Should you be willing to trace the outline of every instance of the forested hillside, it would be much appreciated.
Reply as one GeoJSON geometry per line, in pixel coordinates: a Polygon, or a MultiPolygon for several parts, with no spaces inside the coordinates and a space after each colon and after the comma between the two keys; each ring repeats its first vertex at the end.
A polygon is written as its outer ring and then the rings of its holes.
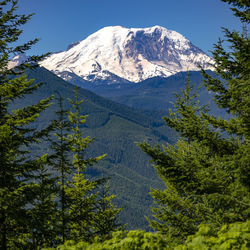
{"type": "MultiPolygon", "coordinates": [[[[160,143],[172,142],[175,138],[174,132],[167,128],[162,120],[152,119],[137,110],[113,102],[99,96],[89,91],[79,88],[79,97],[85,101],[81,104],[83,115],[88,115],[86,122],[83,126],[84,134],[96,139],[88,148],[87,155],[98,155],[107,154],[107,156],[95,166],[88,169],[88,174],[93,177],[98,176],[110,177],[111,187],[111,192],[117,196],[116,201],[117,205],[124,208],[121,214],[121,222],[128,224],[128,228],[147,228],[147,222],[144,216],[150,216],[150,207],[152,204],[152,199],[149,193],[151,187],[160,187],[162,182],[158,179],[155,171],[149,162],[149,158],[142,153],[136,144],[137,143],[145,140],[153,144],[160,143]]],[[[38,68],[27,72],[28,78],[44,83],[41,87],[32,94],[23,99],[15,102],[12,108],[25,106],[34,104],[37,100],[45,98],[55,93],[55,97],[59,94],[65,98],[64,107],[70,109],[70,104],[66,98],[73,98],[74,94],[74,85],[67,83],[44,68],[38,68]]],[[[52,106],[48,108],[32,126],[41,129],[47,126],[55,117],[55,112],[59,109],[55,99],[52,106]]],[[[38,150],[42,153],[50,153],[46,143],[44,143],[31,150],[38,150]]]]}
{"type": "MultiPolygon", "coordinates": [[[[185,82],[188,76],[193,85],[197,88],[202,86],[202,82],[203,78],[200,71],[191,71],[189,72],[181,72],[166,78],[156,77],[145,80],[135,84],[113,84],[109,85],[93,86],[89,87],[89,89],[97,94],[112,100],[126,105],[132,107],[144,110],[149,110],[168,111],[168,109],[172,107],[171,103],[175,101],[175,97],[174,93],[180,93],[181,88],[183,88],[185,82]]],[[[202,104],[206,104],[211,103],[211,95],[209,95],[208,91],[203,87],[199,94],[201,97],[202,104]]],[[[216,75],[212,71],[208,71],[208,73],[214,76],[216,75]]],[[[213,110],[216,108],[213,104],[212,108],[213,110]]]]}

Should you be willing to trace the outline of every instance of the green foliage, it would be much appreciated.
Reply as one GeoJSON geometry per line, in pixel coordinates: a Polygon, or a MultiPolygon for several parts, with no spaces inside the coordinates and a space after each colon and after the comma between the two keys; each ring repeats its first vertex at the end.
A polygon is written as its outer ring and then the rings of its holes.
{"type": "Polygon", "coordinates": [[[97,237],[93,243],[83,242],[68,241],[63,245],[59,246],[57,250],[79,250],[83,249],[101,250],[110,249],[119,250],[126,249],[130,250],[137,249],[151,249],[162,250],[166,249],[185,250],[193,250],[208,249],[212,250],[223,249],[241,249],[246,250],[250,248],[250,220],[245,222],[238,222],[228,225],[224,225],[216,232],[211,225],[205,224],[201,224],[197,232],[193,235],[188,236],[188,237],[184,244],[180,245],[176,245],[171,238],[169,238],[158,233],[151,233],[138,230],[139,231],[132,231],[126,232],[122,231],[114,232],[111,239],[101,242],[97,237]]]}
{"type": "Polygon", "coordinates": [[[52,169],[54,174],[59,177],[58,190],[57,195],[59,199],[58,214],[60,230],[55,234],[61,239],[63,244],[67,240],[83,240],[90,241],[97,235],[104,238],[109,236],[111,232],[117,230],[119,224],[116,223],[117,215],[121,210],[114,207],[112,200],[115,196],[110,196],[106,193],[101,193],[97,190],[103,182],[103,180],[90,180],[86,175],[86,171],[87,167],[91,167],[106,156],[90,157],[86,155],[86,150],[93,139],[88,136],[84,137],[84,131],[83,126],[86,121],[87,115],[82,115],[81,105],[83,100],[79,98],[78,90],[76,87],[75,92],[75,99],[68,99],[72,106],[71,111],[65,111],[63,100],[60,95],[58,101],[59,109],[56,113],[58,118],[53,122],[54,136],[52,139],[52,147],[53,153],[51,157],[52,169]]]}
{"type": "Polygon", "coordinates": [[[110,216],[110,222],[114,222],[116,216],[120,211],[111,204],[112,196],[99,197],[99,193],[94,190],[100,183],[88,179],[85,174],[87,166],[91,166],[105,156],[101,156],[93,158],[86,156],[86,149],[92,140],[90,137],[84,137],[82,127],[86,120],[86,116],[81,115],[81,101],[76,93],[75,100],[70,100],[75,112],[72,111],[68,113],[63,109],[62,101],[59,97],[60,110],[56,113],[59,119],[48,126],[49,122],[44,126],[36,126],[35,122],[39,121],[41,113],[49,107],[52,97],[44,100],[26,105],[17,105],[21,99],[39,88],[42,84],[35,84],[33,79],[28,81],[22,70],[27,68],[35,68],[35,62],[42,57],[32,57],[25,63],[12,69],[7,69],[11,54],[22,53],[38,40],[31,41],[24,45],[13,48],[7,45],[17,41],[22,31],[18,29],[19,25],[25,24],[30,16],[13,14],[17,8],[17,1],[0,1],[0,25],[1,29],[0,56],[0,167],[0,249],[38,249],[56,246],[61,242],[61,238],[91,240],[95,234],[103,236],[117,229],[116,223],[111,223],[104,231],[99,227],[101,220],[107,219],[102,216],[110,216]],[[53,129],[54,133],[51,147],[53,155],[45,154],[41,156],[41,151],[32,149],[37,146],[41,146],[42,140],[45,139],[44,144],[48,146],[48,134],[53,129]],[[98,217],[99,223],[94,223],[94,217],[98,217]],[[68,122],[64,117],[69,113],[68,122]],[[32,65],[27,63],[32,61],[32,65]]]}
{"type": "MultiPolygon", "coordinates": [[[[39,173],[44,170],[46,156],[30,156],[30,148],[40,143],[43,137],[47,135],[49,129],[38,130],[32,129],[32,125],[37,119],[41,113],[49,107],[51,98],[47,98],[36,103],[25,107],[16,109],[11,111],[11,106],[13,102],[30,94],[34,91],[39,88],[40,84],[34,84],[34,80],[28,80],[26,76],[20,76],[25,68],[34,68],[37,60],[41,59],[41,57],[32,57],[27,61],[14,69],[9,69],[8,64],[11,57],[16,54],[26,52],[37,40],[30,41],[22,45],[14,46],[17,42],[23,30],[19,28],[29,20],[30,15],[16,15],[17,1],[8,0],[4,1],[0,1],[0,248],[4,250],[9,249],[28,248],[32,238],[30,229],[31,225],[27,219],[29,217],[34,218],[33,213],[42,213],[38,205],[42,194],[41,186],[35,181],[39,173]]],[[[51,230],[47,227],[41,228],[40,233],[43,235],[51,230]]],[[[45,179],[50,177],[45,177],[40,184],[45,187],[45,179]]]]}
{"type": "Polygon", "coordinates": [[[111,239],[103,242],[99,242],[98,237],[95,242],[91,244],[86,242],[79,242],[77,243],[73,241],[68,241],[63,245],[58,247],[57,249],[64,250],[73,250],[80,249],[78,250],[84,249],[89,250],[87,249],[100,250],[108,250],[112,249],[116,250],[123,249],[133,250],[138,249],[153,249],[157,250],[164,249],[173,249],[171,242],[161,235],[157,233],[153,233],[145,232],[140,230],[128,231],[130,232],[118,231],[113,233],[111,239]]]}
{"type": "MultiPolygon", "coordinates": [[[[152,195],[158,205],[153,211],[157,220],[150,220],[151,226],[163,233],[170,235],[178,241],[182,242],[188,235],[193,234],[198,230],[198,225],[202,223],[209,223],[215,230],[224,224],[247,220],[250,215],[250,180],[249,147],[250,87],[249,82],[250,78],[249,39],[245,31],[241,35],[237,32],[231,32],[225,29],[225,36],[230,45],[230,51],[223,50],[222,41],[215,45],[214,56],[217,79],[203,71],[204,83],[208,90],[214,93],[214,100],[218,107],[226,110],[231,115],[227,120],[209,114],[208,106],[201,106],[197,98],[198,94],[189,83],[189,78],[181,95],[177,95],[177,99],[174,105],[174,111],[170,111],[169,117],[164,118],[165,122],[179,133],[180,138],[174,146],[167,144],[162,150],[159,146],[153,147],[146,143],[140,144],[141,149],[150,156],[159,175],[165,183],[166,190],[152,189],[152,195]]],[[[249,12],[249,6],[242,1],[236,1],[244,6],[249,12]]]]}
{"type": "Polygon", "coordinates": [[[91,157],[85,158],[86,153],[86,149],[88,146],[93,140],[89,136],[85,137],[83,135],[83,131],[81,127],[86,121],[87,115],[81,115],[82,111],[81,110],[81,106],[80,106],[83,101],[84,100],[79,100],[79,96],[78,91],[79,90],[75,89],[75,100],[69,99],[69,100],[73,107],[75,111],[74,114],[71,110],[68,117],[71,127],[72,131],[72,135],[70,133],[66,139],[69,143],[70,150],[73,152],[73,158],[72,165],[75,169],[78,175],[79,174],[86,171],[87,166],[91,166],[106,156],[104,153],[104,155],[92,158],[91,157]]]}
{"type": "Polygon", "coordinates": [[[105,155],[93,158],[88,157],[88,158],[85,157],[86,153],[86,149],[93,140],[89,137],[83,137],[83,131],[80,126],[84,124],[86,121],[87,116],[81,115],[81,108],[80,104],[84,101],[79,99],[77,88],[75,91],[75,100],[69,99],[74,109],[74,112],[69,112],[69,121],[72,129],[72,133],[68,134],[65,140],[68,141],[70,151],[73,153],[72,158],[72,166],[74,169],[74,173],[73,180],[67,182],[69,183],[65,188],[65,192],[66,196],[69,200],[70,204],[69,209],[69,238],[71,239],[86,240],[90,238],[92,233],[92,225],[93,219],[95,215],[94,207],[98,194],[93,192],[98,182],[92,181],[86,178],[85,173],[87,167],[92,165],[103,158],[105,155]]]}
{"type": "Polygon", "coordinates": [[[235,13],[235,16],[239,17],[243,23],[244,22],[249,23],[250,17],[250,12],[249,7],[250,9],[250,4],[248,0],[223,0],[221,1],[226,2],[233,5],[232,11],[235,13]]]}
{"type": "Polygon", "coordinates": [[[73,178],[71,185],[65,188],[65,195],[69,198],[70,202],[69,211],[69,234],[68,238],[75,240],[87,240],[91,238],[92,234],[92,225],[93,219],[95,215],[94,206],[97,196],[98,195],[93,193],[96,183],[92,182],[85,178],[85,174],[77,173],[73,178]]]}
{"type": "Polygon", "coordinates": [[[43,247],[54,246],[61,242],[58,239],[58,231],[59,226],[58,221],[58,212],[57,203],[55,200],[58,190],[56,185],[58,178],[52,176],[48,170],[47,163],[48,165],[47,155],[44,155],[37,163],[41,165],[41,168],[38,172],[37,170],[35,186],[33,187],[33,191],[36,195],[36,199],[32,201],[26,215],[25,220],[29,225],[29,232],[27,239],[28,244],[26,246],[27,249],[34,249],[43,247]]]}
{"type": "Polygon", "coordinates": [[[64,106],[63,99],[58,92],[59,96],[58,99],[57,97],[59,109],[56,113],[56,118],[53,122],[53,129],[54,133],[53,135],[54,137],[50,139],[50,146],[53,153],[50,157],[50,166],[57,177],[58,175],[58,182],[59,180],[58,187],[57,198],[59,199],[58,206],[59,214],[58,218],[59,222],[59,228],[58,234],[62,235],[62,243],[64,243],[66,238],[66,234],[68,234],[68,216],[69,200],[65,193],[65,189],[67,186],[67,181],[72,175],[73,171],[73,167],[70,160],[70,150],[69,143],[66,138],[70,130],[70,123],[67,118],[68,111],[64,109],[63,104],[64,106]]]}
{"type": "MultiPolygon", "coordinates": [[[[122,223],[127,225],[127,229],[150,229],[144,215],[150,216],[151,212],[150,206],[152,205],[154,199],[149,195],[150,187],[160,188],[162,184],[157,177],[155,171],[148,161],[148,157],[137,147],[135,142],[142,141],[146,139],[153,143],[170,141],[169,136],[168,129],[164,126],[164,122],[149,118],[141,113],[126,106],[118,104],[98,96],[91,92],[83,89],[79,89],[79,98],[85,101],[81,104],[83,115],[88,115],[87,122],[81,126],[85,134],[95,138],[94,143],[89,144],[89,146],[86,150],[86,157],[107,154],[103,160],[98,162],[98,166],[93,165],[87,169],[86,176],[98,178],[104,176],[110,176],[110,193],[116,195],[114,202],[119,207],[124,207],[119,217],[122,223]],[[104,113],[108,115],[101,115],[104,113]],[[100,122],[94,123],[98,120],[100,122]]],[[[44,83],[35,94],[27,99],[23,99],[14,105],[22,106],[33,103],[39,98],[41,99],[54,93],[57,97],[56,91],[60,90],[61,97],[74,99],[74,86],[64,81],[50,72],[43,68],[39,68],[28,72],[29,78],[33,78],[44,83]]],[[[51,121],[55,119],[55,112],[60,109],[57,103],[47,110],[46,114],[42,114],[34,126],[37,128],[46,127],[51,121]]],[[[41,152],[50,153],[48,145],[44,143],[38,147],[32,149],[34,154],[41,152]]],[[[70,103],[65,101],[63,108],[70,111],[72,108],[70,103]]]]}
{"type": "Polygon", "coordinates": [[[95,208],[96,210],[95,215],[92,222],[93,226],[94,235],[99,237],[102,241],[105,239],[110,238],[112,232],[120,230],[124,228],[124,225],[120,224],[118,219],[118,215],[122,210],[121,208],[117,208],[112,202],[115,197],[114,195],[110,195],[110,186],[108,181],[104,179],[104,182],[99,189],[97,203],[96,201],[95,208]]]}
{"type": "Polygon", "coordinates": [[[184,250],[188,249],[192,250],[207,249],[215,250],[220,249],[226,250],[227,249],[239,249],[246,250],[250,248],[250,220],[245,222],[238,222],[231,224],[222,226],[218,232],[215,232],[213,228],[209,225],[200,225],[198,232],[194,235],[188,237],[185,243],[174,248],[176,250],[184,250]]]}

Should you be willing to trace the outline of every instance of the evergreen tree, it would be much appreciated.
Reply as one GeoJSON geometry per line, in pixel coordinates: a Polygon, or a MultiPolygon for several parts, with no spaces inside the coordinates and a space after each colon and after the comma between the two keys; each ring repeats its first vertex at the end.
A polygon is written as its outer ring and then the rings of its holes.
{"type": "Polygon", "coordinates": [[[67,139],[70,145],[70,149],[73,154],[72,166],[74,167],[74,172],[73,180],[69,182],[67,187],[65,187],[65,192],[70,202],[69,213],[69,217],[70,239],[77,240],[88,240],[92,235],[92,229],[93,217],[96,215],[94,210],[97,197],[98,193],[94,192],[98,182],[87,179],[85,173],[87,166],[91,166],[106,156],[104,155],[96,157],[86,157],[86,150],[88,146],[93,140],[88,136],[84,137],[82,128],[81,127],[86,121],[87,115],[81,115],[81,104],[84,100],[79,100],[78,91],[76,87],[75,94],[75,100],[68,99],[73,106],[74,112],[69,112],[69,119],[71,126],[72,133],[68,135],[67,139]]]}
{"type": "Polygon", "coordinates": [[[51,142],[51,148],[53,152],[52,157],[51,155],[50,165],[53,171],[58,178],[59,183],[58,192],[59,205],[58,207],[60,211],[59,215],[60,227],[59,234],[62,238],[62,243],[64,243],[67,238],[67,235],[69,235],[68,222],[68,209],[69,203],[67,197],[65,193],[65,188],[68,184],[67,180],[71,178],[73,174],[73,167],[70,161],[70,152],[69,143],[67,137],[70,132],[71,126],[70,128],[70,123],[68,120],[68,110],[65,110],[63,106],[64,104],[64,100],[58,92],[59,97],[57,98],[58,102],[59,109],[56,113],[56,120],[54,120],[53,125],[54,136],[51,142]]]}
{"type": "Polygon", "coordinates": [[[107,239],[111,237],[112,232],[120,230],[121,230],[125,227],[123,225],[119,223],[118,219],[118,215],[121,211],[122,209],[121,208],[117,208],[116,206],[112,204],[112,200],[116,197],[114,195],[110,195],[110,190],[109,181],[108,179],[104,179],[100,186],[100,191],[99,192],[98,199],[95,205],[95,215],[93,219],[93,230],[95,235],[100,237],[102,241],[107,239]]]}
{"type": "MultiPolygon", "coordinates": [[[[175,112],[171,111],[170,116],[164,118],[168,126],[172,127],[181,135],[176,145],[165,145],[162,151],[159,146],[153,147],[146,143],[139,144],[143,151],[152,157],[156,169],[166,186],[165,191],[152,189],[152,195],[158,205],[153,211],[157,220],[150,220],[152,228],[174,237],[178,241],[182,241],[187,235],[192,234],[198,230],[198,225],[202,223],[208,223],[216,229],[222,225],[239,221],[245,221],[250,215],[250,176],[249,151],[250,85],[250,63],[249,38],[245,28],[242,34],[224,29],[226,41],[231,44],[229,52],[223,48],[223,40],[218,42],[213,53],[215,63],[214,65],[218,78],[214,78],[203,70],[204,82],[208,90],[214,92],[214,99],[219,108],[225,109],[231,116],[228,120],[213,116],[208,111],[208,107],[200,106],[197,95],[187,81],[186,87],[178,97],[175,106],[175,112]]],[[[225,1],[233,4],[235,14],[240,17],[243,23],[249,23],[249,1],[230,1],[225,1]]]]}
{"type": "Polygon", "coordinates": [[[31,157],[29,147],[39,142],[42,137],[47,134],[48,130],[36,131],[30,126],[49,105],[51,98],[40,101],[37,104],[11,111],[11,106],[14,101],[31,93],[39,87],[39,84],[35,85],[33,80],[29,80],[22,74],[24,69],[35,67],[36,62],[43,57],[32,56],[27,61],[13,69],[8,69],[8,64],[11,57],[19,53],[23,53],[39,40],[35,39],[22,45],[14,46],[18,40],[22,32],[20,27],[30,19],[31,15],[18,15],[15,13],[17,8],[17,1],[11,0],[0,1],[0,248],[4,250],[7,249],[22,249],[27,242],[26,240],[30,237],[28,215],[32,203],[38,196],[33,192],[37,186],[35,182],[37,174],[41,167],[39,160],[31,157]]]}
{"type": "Polygon", "coordinates": [[[117,222],[117,215],[120,211],[120,209],[115,208],[112,203],[113,196],[110,196],[106,193],[99,191],[102,186],[104,179],[92,180],[88,179],[85,174],[86,168],[96,163],[106,155],[92,158],[86,156],[86,151],[89,145],[94,140],[89,137],[84,137],[84,132],[82,127],[86,121],[87,116],[81,115],[81,105],[84,100],[79,100],[78,91],[76,87],[74,100],[68,99],[72,105],[73,113],[64,109],[63,98],[59,95],[58,101],[59,109],[56,113],[57,117],[53,124],[55,133],[51,145],[53,152],[51,159],[51,166],[54,172],[59,178],[59,191],[58,195],[59,199],[59,213],[60,229],[58,233],[62,239],[63,243],[69,239],[90,241],[93,237],[97,235],[104,238],[120,226],[117,222]]]}
{"type": "Polygon", "coordinates": [[[28,221],[29,225],[29,234],[27,234],[27,243],[26,248],[33,249],[40,249],[50,247],[56,247],[60,242],[58,238],[59,225],[58,220],[59,216],[56,199],[56,195],[58,191],[57,183],[58,177],[54,176],[48,168],[48,162],[47,155],[45,155],[38,160],[37,164],[40,164],[40,169],[36,173],[36,184],[33,188],[33,192],[36,198],[29,204],[30,208],[27,212],[26,220],[28,221]]]}

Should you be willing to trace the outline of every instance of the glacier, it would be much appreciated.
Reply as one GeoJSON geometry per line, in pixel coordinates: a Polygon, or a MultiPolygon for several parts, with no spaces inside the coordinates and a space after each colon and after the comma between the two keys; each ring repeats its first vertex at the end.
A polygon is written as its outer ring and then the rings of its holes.
{"type": "Polygon", "coordinates": [[[39,64],[68,81],[72,80],[74,75],[85,81],[92,82],[107,80],[110,84],[118,82],[114,76],[120,79],[130,82],[137,83],[146,79],[158,76],[163,77],[167,77],[182,71],[191,71],[200,70],[199,65],[205,69],[213,70],[213,60],[201,50],[179,33],[157,25],[149,28],[127,28],[120,26],[113,26],[105,27],[92,34],[85,39],[72,45],[65,51],[54,53],[39,64]]]}

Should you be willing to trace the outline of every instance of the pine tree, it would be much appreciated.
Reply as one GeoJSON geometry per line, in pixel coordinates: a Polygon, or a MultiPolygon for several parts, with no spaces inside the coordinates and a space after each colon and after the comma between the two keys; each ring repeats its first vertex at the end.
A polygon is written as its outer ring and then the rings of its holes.
{"type": "Polygon", "coordinates": [[[110,195],[110,190],[109,179],[103,179],[102,183],[100,183],[98,197],[97,201],[95,205],[95,215],[93,219],[93,229],[94,235],[99,237],[102,242],[110,237],[111,237],[112,232],[120,230],[121,230],[125,227],[120,223],[119,224],[118,215],[121,212],[122,208],[117,208],[112,202],[112,201],[115,197],[114,195],[110,195]]]}
{"type": "Polygon", "coordinates": [[[69,238],[75,240],[84,240],[88,241],[92,235],[92,227],[93,217],[96,215],[94,210],[96,201],[98,195],[95,191],[98,182],[87,179],[85,173],[87,166],[91,166],[96,163],[100,160],[106,156],[104,155],[96,157],[86,157],[86,150],[88,146],[93,140],[88,136],[84,138],[82,127],[81,127],[86,121],[87,115],[81,115],[81,105],[84,100],[79,100],[78,91],[76,87],[75,92],[75,100],[69,99],[69,100],[73,107],[74,111],[69,112],[69,119],[71,126],[72,133],[68,135],[67,139],[70,145],[70,149],[73,154],[72,166],[74,167],[74,175],[72,181],[68,181],[68,185],[65,189],[66,196],[68,197],[70,202],[69,213],[69,222],[70,234],[69,238]]]}
{"type": "Polygon", "coordinates": [[[57,205],[56,199],[56,195],[58,191],[57,183],[58,177],[51,172],[48,167],[48,155],[44,155],[44,156],[38,159],[36,163],[40,165],[40,169],[36,173],[36,185],[33,186],[33,191],[36,197],[29,205],[31,207],[27,211],[27,215],[26,219],[29,224],[29,234],[27,234],[27,242],[26,249],[40,249],[50,247],[56,247],[60,243],[58,235],[59,228],[60,226],[58,222],[59,215],[57,205]]]}
{"type": "Polygon", "coordinates": [[[23,53],[39,40],[35,39],[22,45],[16,46],[12,45],[17,43],[22,31],[20,27],[30,19],[31,15],[18,15],[15,13],[17,8],[17,1],[10,0],[0,1],[0,248],[4,250],[7,249],[22,249],[27,242],[26,239],[30,237],[29,230],[29,221],[27,221],[30,204],[35,200],[37,195],[33,192],[37,185],[34,181],[36,177],[36,173],[41,167],[38,160],[30,156],[29,147],[39,142],[42,137],[47,134],[48,130],[36,131],[30,126],[49,105],[51,98],[40,101],[37,104],[11,111],[11,106],[14,101],[31,93],[39,87],[39,84],[35,85],[33,80],[28,80],[23,73],[23,69],[35,67],[36,62],[43,57],[31,56],[27,61],[13,69],[8,69],[8,64],[11,57],[16,54],[23,53]]]}
{"type": "MultiPolygon", "coordinates": [[[[153,147],[146,143],[140,145],[143,151],[152,157],[156,169],[166,186],[165,191],[152,189],[152,195],[158,205],[153,211],[157,220],[150,220],[151,226],[155,229],[171,236],[178,241],[182,241],[188,235],[197,231],[199,223],[208,223],[216,229],[225,224],[240,221],[245,221],[250,215],[250,158],[249,136],[250,100],[250,63],[249,38],[245,29],[241,33],[224,29],[226,41],[231,45],[229,51],[225,50],[221,40],[216,44],[213,54],[217,79],[211,76],[203,70],[204,83],[208,90],[214,92],[214,100],[219,108],[226,110],[231,117],[227,120],[211,115],[206,106],[200,106],[195,93],[187,80],[186,88],[177,97],[174,112],[170,111],[170,116],[164,118],[168,126],[172,127],[181,135],[175,146],[169,145],[163,146],[163,151],[159,146],[153,147]]],[[[229,1],[225,1],[233,4],[235,14],[240,17],[243,23],[249,23],[249,1],[229,1]]]]}
{"type": "Polygon", "coordinates": [[[50,165],[53,171],[58,178],[59,183],[57,197],[58,195],[59,204],[58,208],[60,212],[59,213],[60,228],[58,233],[62,238],[62,243],[64,243],[67,238],[69,234],[68,221],[68,214],[69,202],[65,193],[65,189],[68,183],[67,181],[72,177],[73,173],[73,167],[70,161],[70,151],[69,143],[67,139],[71,129],[70,124],[68,120],[68,110],[64,110],[64,100],[58,92],[59,97],[57,97],[59,109],[56,113],[56,120],[53,121],[53,130],[54,132],[53,139],[51,139],[51,148],[53,153],[50,157],[50,165]]]}
{"type": "Polygon", "coordinates": [[[58,233],[59,237],[62,237],[62,242],[71,239],[89,241],[98,234],[102,239],[108,237],[112,231],[116,230],[121,226],[117,221],[117,216],[120,210],[114,206],[111,201],[115,196],[110,196],[105,192],[101,188],[105,179],[92,180],[88,179],[85,173],[87,167],[95,164],[106,155],[92,158],[86,156],[86,151],[89,145],[94,140],[89,137],[84,137],[84,132],[82,127],[86,121],[87,116],[81,115],[81,105],[83,101],[79,99],[78,92],[78,88],[75,88],[75,100],[69,99],[73,110],[72,112],[65,110],[63,100],[59,93],[58,103],[59,109],[56,113],[57,117],[53,124],[55,134],[52,140],[51,147],[53,151],[51,158],[51,166],[54,172],[59,178],[59,191],[58,195],[59,201],[59,213],[60,229],[58,233]]]}

